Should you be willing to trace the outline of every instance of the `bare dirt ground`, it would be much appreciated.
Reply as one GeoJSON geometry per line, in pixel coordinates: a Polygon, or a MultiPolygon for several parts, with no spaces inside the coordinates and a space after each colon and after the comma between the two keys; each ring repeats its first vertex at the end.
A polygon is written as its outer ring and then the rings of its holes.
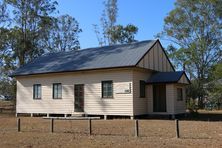
{"type": "MultiPolygon", "coordinates": [[[[134,121],[126,119],[102,120],[92,121],[92,135],[88,136],[88,121],[79,120],[71,121],[62,121],[56,120],[54,124],[54,133],[50,133],[50,120],[44,119],[40,117],[21,117],[21,132],[17,132],[16,119],[14,116],[13,110],[4,110],[0,115],[0,148],[12,148],[16,147],[29,148],[37,147],[44,148],[58,148],[62,147],[66,148],[81,147],[85,148],[88,147],[96,147],[94,148],[103,147],[129,147],[127,148],[136,147],[168,147],[172,148],[176,147],[180,148],[187,147],[208,147],[217,148],[222,147],[222,111],[208,111],[200,110],[198,114],[193,117],[182,118],[179,123],[180,127],[180,139],[175,138],[175,120],[167,120],[149,119],[139,120],[139,138],[134,138],[134,121]]],[[[10,102],[4,101],[0,101],[0,107],[6,108],[12,106],[10,102]]]]}
{"type": "Polygon", "coordinates": [[[175,122],[172,120],[152,120],[154,119],[139,120],[139,138],[134,138],[134,121],[126,119],[102,120],[92,121],[92,135],[88,136],[88,121],[79,120],[71,121],[63,121],[55,120],[55,133],[50,133],[50,120],[39,118],[41,117],[21,117],[21,132],[17,133],[16,122],[16,118],[12,114],[2,113],[0,116],[0,148],[17,147],[23,147],[27,148],[38,147],[47,148],[54,147],[52,148],[61,147],[100,147],[129,147],[127,148],[136,147],[181,147],[222,147],[222,122],[218,121],[198,121],[180,120],[180,139],[175,139],[175,122]]]}

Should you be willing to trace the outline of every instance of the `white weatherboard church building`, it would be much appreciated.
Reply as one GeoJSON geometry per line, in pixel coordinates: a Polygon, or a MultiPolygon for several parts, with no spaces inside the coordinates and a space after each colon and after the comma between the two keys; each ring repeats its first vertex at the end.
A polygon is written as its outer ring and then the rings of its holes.
{"type": "Polygon", "coordinates": [[[148,40],[129,44],[108,46],[102,47],[85,49],[76,51],[50,53],[42,56],[16,70],[13,74],[17,81],[17,96],[16,113],[19,114],[25,113],[36,114],[40,113],[49,115],[52,114],[62,114],[66,115],[78,113],[88,115],[104,115],[105,117],[110,115],[119,116],[129,116],[132,118],[138,115],[151,115],[155,114],[166,115],[173,115],[185,113],[186,108],[185,101],[186,95],[185,88],[190,82],[185,73],[181,71],[175,71],[162,46],[159,40],[148,40]]]}

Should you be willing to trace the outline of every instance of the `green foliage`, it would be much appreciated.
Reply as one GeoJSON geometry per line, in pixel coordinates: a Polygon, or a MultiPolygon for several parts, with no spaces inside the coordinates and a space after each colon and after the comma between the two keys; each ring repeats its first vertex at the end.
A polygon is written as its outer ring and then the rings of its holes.
{"type": "Polygon", "coordinates": [[[50,27],[49,25],[50,31],[49,29],[48,35],[45,36],[45,42],[47,46],[46,48],[50,51],[61,51],[76,50],[80,48],[80,44],[78,38],[79,37],[78,34],[83,31],[79,28],[79,23],[72,17],[68,15],[63,15],[56,18],[55,17],[53,23],[50,27]]]}
{"type": "Polygon", "coordinates": [[[187,91],[186,91],[188,99],[189,98],[196,99],[200,96],[203,95],[204,97],[205,93],[205,92],[203,88],[201,90],[199,87],[199,81],[197,80],[192,80],[190,85],[188,86],[187,87],[187,91]]]}
{"type": "Polygon", "coordinates": [[[121,25],[117,25],[112,27],[108,32],[108,34],[110,37],[111,42],[114,44],[119,44],[117,43],[121,44],[126,43],[135,42],[134,35],[135,34],[137,33],[138,29],[136,26],[130,24],[125,27],[121,25]]]}
{"type": "Polygon", "coordinates": [[[198,107],[196,104],[196,103],[194,99],[188,99],[186,103],[187,109],[188,109],[191,116],[196,117],[198,114],[198,112],[197,112],[199,108],[198,107]]]}
{"type": "Polygon", "coordinates": [[[18,61],[18,65],[22,65],[26,63],[43,54],[44,50],[40,44],[40,42],[39,42],[42,38],[44,34],[44,33],[47,29],[48,23],[49,15],[53,13],[56,9],[57,2],[49,0],[6,0],[6,4],[12,8],[13,15],[11,17],[12,23],[11,27],[6,28],[10,30],[9,37],[10,37],[9,41],[9,45],[7,51],[11,50],[13,57],[12,55],[12,60],[17,61],[18,61]]]}
{"type": "Polygon", "coordinates": [[[211,103],[216,104],[216,106],[217,106],[219,110],[222,103],[222,63],[218,63],[220,64],[216,64],[213,68],[211,77],[210,82],[206,84],[206,89],[208,93],[208,101],[211,103]]]}
{"type": "Polygon", "coordinates": [[[126,43],[130,43],[135,41],[134,37],[137,32],[138,32],[138,28],[135,26],[131,24],[129,24],[124,27],[125,26],[118,24],[117,26],[116,24],[118,12],[117,0],[105,0],[104,3],[105,8],[103,11],[101,19],[100,18],[101,24],[101,31],[100,28],[99,29],[98,25],[94,25],[94,30],[100,46],[107,45],[119,44],[126,43]]]}
{"type": "Polygon", "coordinates": [[[221,9],[222,1],[220,0],[177,0],[175,4],[175,9],[170,12],[168,16],[164,20],[165,22],[163,30],[164,31],[157,35],[163,39],[166,39],[172,42],[174,46],[171,46],[169,52],[171,57],[178,67],[183,67],[184,70],[187,70],[192,79],[196,79],[199,91],[198,89],[197,93],[201,104],[204,94],[203,89],[203,85],[206,81],[209,76],[209,72],[212,66],[216,63],[221,60],[222,56],[222,51],[221,47],[222,41],[221,37],[222,35],[222,13],[221,9]]]}
{"type": "Polygon", "coordinates": [[[0,95],[7,96],[14,96],[15,91],[13,91],[15,87],[15,83],[13,79],[8,76],[17,68],[33,60],[38,57],[47,52],[62,51],[77,49],[80,47],[78,39],[78,34],[81,30],[77,21],[73,17],[66,15],[61,16],[56,18],[56,17],[51,16],[57,14],[56,7],[59,4],[53,0],[0,0],[0,67],[0,95]]]}
{"type": "Polygon", "coordinates": [[[0,94],[2,97],[3,95],[5,99],[14,99],[16,96],[16,90],[15,92],[16,88],[16,84],[14,80],[13,81],[4,79],[3,79],[1,80],[0,81],[0,94]]]}
{"type": "Polygon", "coordinates": [[[218,63],[220,64],[216,64],[214,69],[213,74],[214,79],[219,80],[217,79],[222,79],[222,63],[218,63]]]}

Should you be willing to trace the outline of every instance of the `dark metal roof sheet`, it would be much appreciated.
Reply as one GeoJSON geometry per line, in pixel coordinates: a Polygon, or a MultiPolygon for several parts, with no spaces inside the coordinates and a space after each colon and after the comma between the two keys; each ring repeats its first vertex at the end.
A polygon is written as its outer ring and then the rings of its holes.
{"type": "Polygon", "coordinates": [[[51,53],[44,55],[29,63],[16,70],[12,75],[13,76],[27,75],[36,74],[51,73],[60,72],[64,72],[95,69],[109,68],[122,67],[135,66],[136,64],[151,47],[155,44],[156,40],[149,40],[128,44],[108,46],[93,48],[84,49],[82,50],[65,52],[51,53]]]}
{"type": "MultiPolygon", "coordinates": [[[[152,75],[150,79],[149,80],[148,79],[146,83],[150,84],[155,83],[177,83],[179,81],[183,74],[185,74],[186,78],[187,77],[184,71],[179,71],[175,72],[158,72],[152,75]]],[[[189,82],[189,79],[188,80],[189,82]]]]}

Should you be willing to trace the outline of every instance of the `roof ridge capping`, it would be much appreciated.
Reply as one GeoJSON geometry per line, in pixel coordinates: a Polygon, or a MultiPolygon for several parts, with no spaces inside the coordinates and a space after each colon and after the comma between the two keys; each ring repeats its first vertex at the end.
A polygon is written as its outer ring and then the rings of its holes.
{"type": "Polygon", "coordinates": [[[103,49],[109,47],[120,47],[125,46],[138,44],[145,43],[147,43],[145,42],[149,43],[153,42],[154,45],[159,39],[156,40],[149,40],[137,41],[129,43],[118,44],[108,45],[102,46],[98,46],[86,48],[81,49],[77,50],[73,50],[69,51],[66,52],[71,52],[75,51],[79,52],[93,49],[103,49]]]}
{"type": "MultiPolygon", "coordinates": [[[[149,40],[137,41],[129,43],[117,44],[110,45],[100,46],[90,47],[76,50],[62,51],[52,52],[46,53],[40,56],[40,57],[47,56],[55,54],[64,53],[64,54],[72,52],[78,52],[94,49],[103,49],[109,47],[118,47],[125,46],[129,45],[140,44],[144,42],[144,43],[148,42],[147,43],[153,42],[154,45],[158,40],[159,42],[159,39],[155,39],[157,40],[149,40]]],[[[34,58],[33,62],[35,60],[34,58]]]]}

